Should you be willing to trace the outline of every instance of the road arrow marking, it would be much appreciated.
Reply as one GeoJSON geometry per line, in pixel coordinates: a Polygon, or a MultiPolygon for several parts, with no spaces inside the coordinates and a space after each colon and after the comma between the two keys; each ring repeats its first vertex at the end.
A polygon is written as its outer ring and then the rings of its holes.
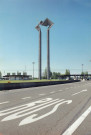
{"type": "Polygon", "coordinates": [[[72,103],[72,100],[66,100],[68,101],[64,101],[55,105],[53,109],[49,112],[36,118],[35,117],[39,114],[34,114],[26,118],[20,122],[19,126],[21,126],[27,124],[32,123],[39,120],[44,118],[54,113],[55,111],[56,113],[56,111],[60,105],[64,104],[65,103],[69,104],[72,103]]]}
{"type": "Polygon", "coordinates": [[[24,116],[29,115],[37,111],[39,111],[50,106],[58,103],[59,102],[63,101],[65,99],[58,100],[60,99],[54,99],[56,100],[52,100],[46,103],[38,105],[39,106],[35,106],[31,108],[25,109],[23,110],[10,115],[4,118],[2,121],[6,121],[15,119],[20,118],[24,116]],[[30,111],[31,109],[32,111],[30,111]],[[33,110],[33,109],[34,109],[35,110],[33,110]]]}

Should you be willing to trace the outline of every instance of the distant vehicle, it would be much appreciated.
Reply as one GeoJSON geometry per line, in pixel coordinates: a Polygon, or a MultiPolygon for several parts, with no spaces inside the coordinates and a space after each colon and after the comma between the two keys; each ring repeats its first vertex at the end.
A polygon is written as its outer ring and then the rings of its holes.
{"type": "Polygon", "coordinates": [[[66,79],[67,80],[69,80],[68,76],[66,79]]]}
{"type": "Polygon", "coordinates": [[[89,80],[89,78],[86,79],[89,80]]]}

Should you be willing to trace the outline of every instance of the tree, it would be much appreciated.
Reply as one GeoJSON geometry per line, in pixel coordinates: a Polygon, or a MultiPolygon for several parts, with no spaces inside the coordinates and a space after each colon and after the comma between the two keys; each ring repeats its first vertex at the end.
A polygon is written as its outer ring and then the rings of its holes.
{"type": "MultiPolygon", "coordinates": [[[[47,69],[46,67],[43,73],[43,79],[47,79],[47,69]]],[[[51,69],[50,72],[50,79],[52,75],[51,69]]]]}
{"type": "Polygon", "coordinates": [[[65,75],[70,75],[70,71],[71,70],[67,69],[66,68],[65,75]]]}
{"type": "Polygon", "coordinates": [[[0,79],[2,76],[2,74],[0,70],[0,79]]]}
{"type": "Polygon", "coordinates": [[[88,76],[88,71],[86,71],[85,74],[86,75],[88,76]]]}
{"type": "Polygon", "coordinates": [[[85,72],[81,72],[82,78],[83,79],[84,78],[85,80],[88,76],[88,72],[87,71],[85,72]]]}
{"type": "Polygon", "coordinates": [[[57,72],[53,72],[52,75],[52,79],[59,79],[61,74],[62,73],[57,72]]]}
{"type": "Polygon", "coordinates": [[[84,72],[81,72],[81,75],[84,75],[84,72]]]}
{"type": "Polygon", "coordinates": [[[43,79],[47,79],[47,69],[46,67],[43,73],[43,79]]]}

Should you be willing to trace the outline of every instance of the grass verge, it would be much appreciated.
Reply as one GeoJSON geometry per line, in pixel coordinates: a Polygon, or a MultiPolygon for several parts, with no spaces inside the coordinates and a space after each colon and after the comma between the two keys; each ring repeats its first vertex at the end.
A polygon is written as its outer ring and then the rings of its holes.
{"type": "Polygon", "coordinates": [[[65,80],[53,79],[50,80],[44,79],[40,80],[0,80],[0,83],[19,83],[32,82],[38,82],[51,81],[63,81],[65,80]]]}

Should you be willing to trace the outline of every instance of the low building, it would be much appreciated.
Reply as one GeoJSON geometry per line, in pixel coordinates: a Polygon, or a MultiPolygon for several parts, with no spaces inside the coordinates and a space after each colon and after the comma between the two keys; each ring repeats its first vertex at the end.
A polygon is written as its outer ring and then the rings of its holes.
{"type": "Polygon", "coordinates": [[[32,75],[6,75],[2,77],[6,80],[31,80],[32,79],[32,75]]]}

